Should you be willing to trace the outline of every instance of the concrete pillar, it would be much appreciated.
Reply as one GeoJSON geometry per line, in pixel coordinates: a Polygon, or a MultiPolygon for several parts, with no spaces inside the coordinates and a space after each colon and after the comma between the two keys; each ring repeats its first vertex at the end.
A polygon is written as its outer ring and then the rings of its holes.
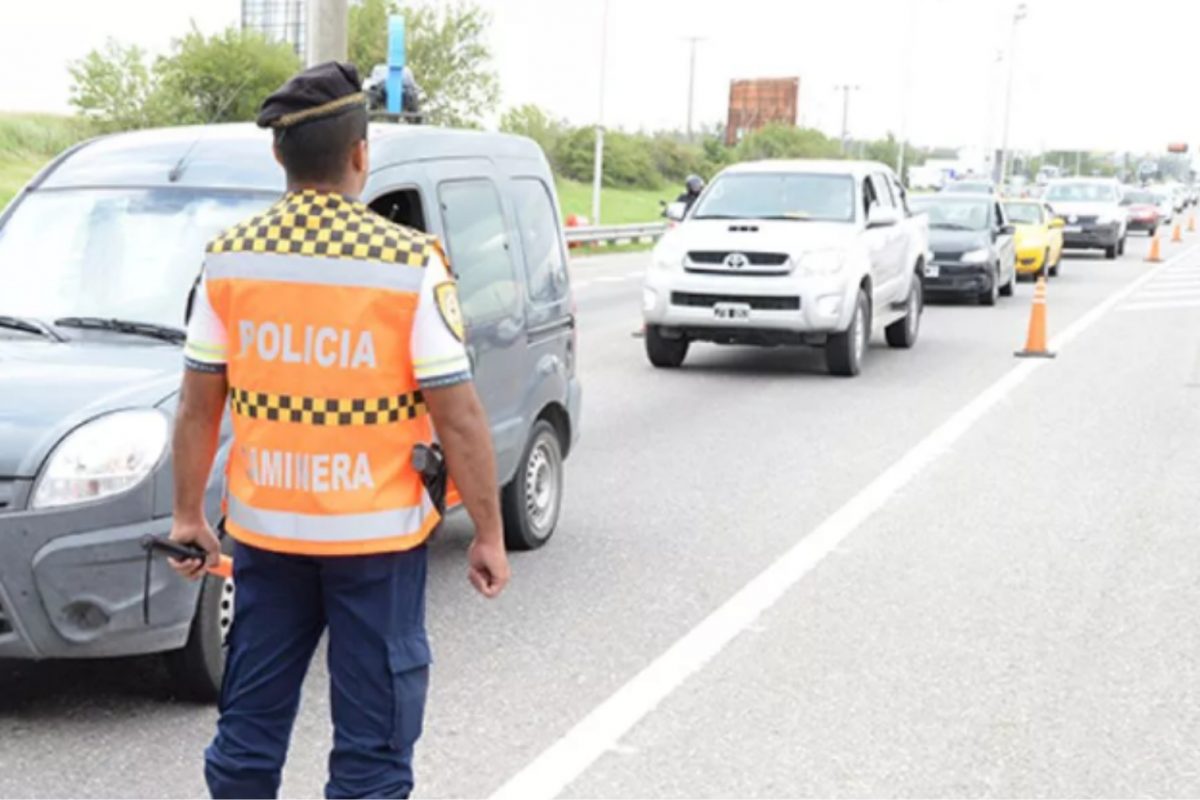
{"type": "Polygon", "coordinates": [[[334,60],[346,61],[348,52],[348,0],[306,0],[306,35],[305,64],[309,66],[334,60]]]}

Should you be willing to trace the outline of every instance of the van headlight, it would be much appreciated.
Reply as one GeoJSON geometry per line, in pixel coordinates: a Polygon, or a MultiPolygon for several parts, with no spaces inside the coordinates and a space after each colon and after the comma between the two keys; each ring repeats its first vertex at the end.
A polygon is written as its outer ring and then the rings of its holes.
{"type": "Polygon", "coordinates": [[[44,509],[94,501],[121,493],[134,487],[147,477],[164,456],[168,440],[168,420],[158,411],[146,409],[115,412],[93,419],[67,434],[52,452],[35,488],[32,503],[33,509],[44,509]]]}
{"type": "Polygon", "coordinates": [[[810,276],[826,276],[835,275],[841,272],[845,264],[845,253],[839,250],[829,250],[807,253],[800,258],[800,268],[803,275],[810,276]]]}
{"type": "Polygon", "coordinates": [[[989,260],[990,254],[987,249],[978,249],[966,252],[961,257],[961,263],[970,264],[977,264],[984,263],[989,260]]]}

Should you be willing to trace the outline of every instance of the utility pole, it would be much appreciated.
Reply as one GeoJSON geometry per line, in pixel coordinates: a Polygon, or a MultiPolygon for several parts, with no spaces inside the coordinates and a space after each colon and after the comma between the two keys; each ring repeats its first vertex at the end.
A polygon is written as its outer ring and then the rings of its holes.
{"type": "Polygon", "coordinates": [[[1008,172],[1011,165],[1011,155],[1009,149],[1009,142],[1013,88],[1015,67],[1018,23],[1027,17],[1028,11],[1026,3],[1022,2],[1015,7],[1012,19],[1008,60],[1008,69],[1002,147],[1002,159],[1000,173],[1001,182],[1006,182],[1010,176],[1008,172]]]}
{"type": "Polygon", "coordinates": [[[843,92],[843,111],[842,120],[841,151],[844,156],[847,153],[849,140],[849,111],[850,93],[853,91],[858,91],[861,87],[857,85],[852,85],[845,84],[836,86],[834,90],[843,92]]]}
{"type": "Polygon", "coordinates": [[[917,45],[916,40],[918,33],[917,17],[920,7],[919,0],[910,0],[908,12],[909,27],[906,42],[903,70],[902,104],[896,172],[897,177],[903,184],[906,154],[908,117],[912,83],[913,61],[913,51],[917,45]]]}
{"type": "Polygon", "coordinates": [[[342,61],[346,60],[348,51],[348,0],[308,0],[305,4],[305,48],[304,59],[307,67],[333,60],[342,61]]]}
{"type": "Polygon", "coordinates": [[[605,87],[609,10],[609,0],[604,0],[601,30],[601,45],[598,114],[596,128],[593,181],[592,216],[591,224],[598,226],[601,222],[601,192],[603,165],[605,87]]]}
{"type": "Polygon", "coordinates": [[[687,115],[686,135],[689,142],[693,140],[693,121],[696,51],[696,47],[699,42],[704,41],[704,37],[691,36],[684,39],[689,43],[690,52],[689,57],[689,69],[687,115]]]}

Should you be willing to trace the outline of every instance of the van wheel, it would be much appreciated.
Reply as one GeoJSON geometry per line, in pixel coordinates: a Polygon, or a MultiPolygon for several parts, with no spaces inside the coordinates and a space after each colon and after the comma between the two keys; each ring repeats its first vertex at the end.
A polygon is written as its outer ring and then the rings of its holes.
{"type": "Polygon", "coordinates": [[[1114,244],[1105,248],[1105,258],[1108,260],[1116,260],[1118,253],[1118,248],[1116,244],[1114,244]]]}
{"type": "Polygon", "coordinates": [[[506,547],[511,550],[525,551],[539,548],[547,542],[555,530],[560,512],[564,482],[562,450],[558,432],[547,420],[538,420],[533,427],[516,475],[502,491],[502,509],[506,547]]]}
{"type": "Polygon", "coordinates": [[[905,317],[892,323],[885,328],[885,337],[888,345],[894,348],[911,348],[915,343],[919,331],[920,319],[923,307],[923,296],[922,283],[919,276],[914,276],[910,289],[910,293],[906,306],[906,312],[905,317]]]}
{"type": "Polygon", "coordinates": [[[1009,297],[1013,296],[1015,290],[1015,286],[1017,278],[1017,274],[1014,266],[1013,274],[1007,283],[1001,286],[998,291],[1000,296],[1009,297]]]}
{"type": "MultiPolygon", "coordinates": [[[[234,580],[207,575],[202,582],[196,610],[191,625],[187,642],[183,648],[165,654],[166,664],[173,683],[180,695],[197,702],[215,703],[219,698],[225,663],[227,638],[233,621],[235,593],[234,580]]],[[[222,553],[232,556],[233,538],[227,535],[222,538],[222,553]]]]}
{"type": "Polygon", "coordinates": [[[855,376],[859,374],[870,334],[870,306],[865,290],[859,288],[854,312],[848,330],[829,335],[825,345],[825,353],[827,366],[831,374],[841,376],[855,376]]]}
{"type": "Polygon", "coordinates": [[[645,331],[645,346],[647,357],[653,366],[661,368],[676,368],[681,366],[686,357],[689,347],[689,342],[686,338],[668,339],[662,335],[658,326],[647,325],[645,331]]]}

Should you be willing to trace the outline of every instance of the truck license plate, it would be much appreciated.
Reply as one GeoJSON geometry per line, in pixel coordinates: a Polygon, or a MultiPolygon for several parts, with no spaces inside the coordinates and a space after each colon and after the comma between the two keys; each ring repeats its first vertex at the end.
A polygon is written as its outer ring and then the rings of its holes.
{"type": "Polygon", "coordinates": [[[934,278],[939,277],[940,271],[939,265],[935,264],[927,264],[924,271],[925,277],[934,278]]]}
{"type": "Polygon", "coordinates": [[[1063,227],[1064,233],[1081,233],[1083,229],[1082,230],[1082,226],[1076,225],[1069,225],[1063,227]]]}
{"type": "Polygon", "coordinates": [[[713,309],[716,319],[735,321],[742,321],[750,319],[750,305],[742,303],[733,303],[721,302],[714,305],[713,309]]]}

